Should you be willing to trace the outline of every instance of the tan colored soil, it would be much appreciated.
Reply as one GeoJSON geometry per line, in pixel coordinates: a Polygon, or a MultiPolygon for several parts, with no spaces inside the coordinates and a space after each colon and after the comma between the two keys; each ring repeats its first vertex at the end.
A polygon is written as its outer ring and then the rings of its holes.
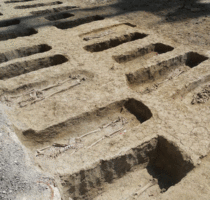
{"type": "Polygon", "coordinates": [[[210,141],[209,92],[203,90],[209,86],[210,76],[209,70],[210,20],[210,2],[189,1],[135,1],[81,0],[45,1],[37,0],[5,3],[1,2],[0,31],[0,99],[19,139],[36,165],[42,172],[51,174],[55,179],[63,200],[76,199],[98,200],[165,199],[208,199],[210,194],[209,159],[210,141]]]}

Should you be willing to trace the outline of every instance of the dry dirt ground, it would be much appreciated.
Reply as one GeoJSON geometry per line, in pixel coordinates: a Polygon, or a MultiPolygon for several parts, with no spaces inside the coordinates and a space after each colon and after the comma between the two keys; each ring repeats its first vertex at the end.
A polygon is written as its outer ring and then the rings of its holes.
{"type": "Polygon", "coordinates": [[[209,199],[210,193],[210,85],[210,1],[136,0],[62,0],[58,1],[42,0],[5,0],[0,3],[0,159],[0,199],[21,200],[132,200],[168,200],[209,199]]]}

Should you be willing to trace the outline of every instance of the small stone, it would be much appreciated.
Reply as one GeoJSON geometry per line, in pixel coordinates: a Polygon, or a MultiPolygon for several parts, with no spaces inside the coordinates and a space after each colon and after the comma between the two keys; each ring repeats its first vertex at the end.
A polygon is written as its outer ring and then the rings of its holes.
{"type": "Polygon", "coordinates": [[[6,194],[6,191],[1,192],[4,194],[6,194]]]}

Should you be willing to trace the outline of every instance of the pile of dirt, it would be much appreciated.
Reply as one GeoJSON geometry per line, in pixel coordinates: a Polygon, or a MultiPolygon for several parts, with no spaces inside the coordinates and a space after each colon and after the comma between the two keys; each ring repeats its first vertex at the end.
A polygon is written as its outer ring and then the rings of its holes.
{"type": "Polygon", "coordinates": [[[205,103],[209,100],[210,96],[210,85],[206,85],[202,90],[202,91],[194,95],[192,100],[191,103],[191,104],[204,103],[205,103]]]}

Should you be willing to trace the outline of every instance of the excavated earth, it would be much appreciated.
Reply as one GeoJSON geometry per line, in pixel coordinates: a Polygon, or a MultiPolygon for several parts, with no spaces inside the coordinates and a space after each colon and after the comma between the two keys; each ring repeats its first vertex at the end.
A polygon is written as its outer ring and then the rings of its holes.
{"type": "Polygon", "coordinates": [[[13,200],[137,200],[168,200],[209,199],[210,193],[210,52],[210,1],[182,0],[177,1],[171,0],[64,0],[57,1],[44,0],[1,0],[0,6],[0,199],[13,200]]]}

